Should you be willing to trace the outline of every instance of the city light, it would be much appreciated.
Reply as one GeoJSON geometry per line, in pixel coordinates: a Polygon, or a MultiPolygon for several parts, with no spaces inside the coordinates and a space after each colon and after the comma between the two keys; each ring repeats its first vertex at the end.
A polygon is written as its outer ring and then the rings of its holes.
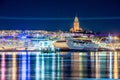
{"type": "Polygon", "coordinates": [[[22,61],[21,64],[21,70],[20,68],[21,72],[21,78],[22,80],[26,80],[27,77],[26,72],[27,72],[26,69],[27,64],[26,63],[26,53],[24,52],[22,52],[21,55],[22,56],[21,61],[22,61]]]}
{"type": "Polygon", "coordinates": [[[37,53],[36,58],[36,80],[40,80],[40,73],[39,75],[40,71],[40,60],[39,62],[40,58],[39,60],[40,56],[39,57],[40,53],[37,53]]]}
{"type": "Polygon", "coordinates": [[[2,58],[1,62],[2,60],[1,67],[1,80],[6,80],[6,76],[5,78],[6,74],[5,76],[6,72],[6,68],[5,57],[5,53],[2,53],[2,58]]]}
{"type": "MultiPolygon", "coordinates": [[[[63,65],[66,64],[61,60],[65,61],[64,60],[63,56],[61,59],[61,54],[57,54],[57,58],[56,59],[56,54],[59,50],[59,52],[64,51],[75,51],[73,52],[79,51],[85,51],[92,52],[88,55],[85,55],[81,52],[79,53],[74,53],[76,54],[71,56],[75,56],[78,54],[79,64],[78,64],[74,61],[72,61],[72,66],[71,70],[72,70],[71,76],[72,76],[74,80],[74,77],[79,76],[80,79],[84,78],[84,74],[88,76],[87,74],[88,73],[83,73],[85,68],[86,70],[87,68],[88,67],[84,67],[84,65],[82,61],[84,60],[84,56],[88,56],[88,59],[91,55],[95,57],[89,58],[93,61],[88,64],[92,65],[90,67],[92,72],[89,73],[95,72],[93,73],[95,74],[89,74],[90,77],[91,76],[97,79],[101,78],[102,77],[107,77],[103,74],[101,74],[102,70],[104,73],[105,71],[101,69],[103,68],[107,69],[108,67],[107,66],[103,66],[101,65],[106,65],[107,62],[103,62],[104,59],[108,59],[104,56],[108,56],[104,52],[100,54],[99,55],[99,51],[110,51],[120,50],[120,38],[119,40],[120,34],[101,33],[97,33],[92,31],[85,31],[81,26],[77,16],[76,16],[74,20],[73,25],[68,32],[59,31],[55,32],[40,30],[15,30],[9,31],[11,30],[6,30],[0,31],[0,51],[12,51],[12,71],[8,71],[12,73],[12,80],[15,80],[20,77],[20,80],[28,80],[32,78],[34,78],[37,80],[45,80],[49,78],[49,79],[54,80],[57,78],[58,80],[63,79],[64,79],[64,72],[60,72],[65,70],[63,65]],[[31,65],[32,60],[30,58],[31,53],[28,51],[36,52],[35,63],[35,69],[34,76],[31,75],[32,68],[31,65]],[[17,61],[17,57],[16,52],[13,51],[20,51],[20,56],[21,61],[17,61]],[[18,69],[16,64],[19,62],[20,67],[18,72],[17,68],[18,69]],[[18,78],[16,73],[20,73],[18,78]],[[77,71],[79,72],[74,72],[77,71]]],[[[112,55],[114,55],[110,52],[109,58],[109,69],[108,68],[109,73],[109,79],[118,79],[119,77],[118,71],[119,73],[118,66],[118,60],[116,51],[113,58],[112,55]],[[113,60],[114,62],[114,66],[112,66],[113,64],[113,60]]],[[[3,55],[2,53],[1,76],[1,80],[3,80],[7,79],[6,76],[6,65],[7,61],[5,61],[6,55],[5,57],[5,52],[3,55]]],[[[86,65],[89,62],[85,62],[86,65]]]]}
{"type": "Polygon", "coordinates": [[[119,38],[116,36],[114,36],[114,40],[118,40],[119,38]]]}
{"type": "Polygon", "coordinates": [[[120,80],[120,0],[0,0],[0,80],[120,80]]]}
{"type": "Polygon", "coordinates": [[[16,78],[17,74],[16,75],[17,72],[17,68],[16,70],[17,67],[16,62],[17,64],[16,57],[16,53],[14,51],[12,54],[12,80],[16,80],[17,76],[16,78]]]}

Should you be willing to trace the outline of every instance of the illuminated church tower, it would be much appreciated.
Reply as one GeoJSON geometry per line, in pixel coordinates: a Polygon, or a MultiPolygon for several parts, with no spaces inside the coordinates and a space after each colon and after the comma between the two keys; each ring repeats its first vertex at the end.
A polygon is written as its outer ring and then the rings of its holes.
{"type": "Polygon", "coordinates": [[[70,30],[70,32],[83,32],[82,28],[80,26],[79,22],[78,17],[75,17],[74,21],[74,25],[73,26],[70,30]]]}

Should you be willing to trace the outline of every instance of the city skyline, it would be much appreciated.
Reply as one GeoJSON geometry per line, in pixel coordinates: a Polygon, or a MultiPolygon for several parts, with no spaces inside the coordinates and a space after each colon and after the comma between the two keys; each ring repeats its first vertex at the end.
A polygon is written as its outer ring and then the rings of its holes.
{"type": "Polygon", "coordinates": [[[24,30],[28,29],[39,30],[37,29],[43,30],[58,31],[56,30],[68,31],[73,25],[74,17],[77,15],[82,28],[86,30],[89,30],[101,32],[119,32],[120,30],[120,10],[119,12],[120,6],[120,1],[118,0],[95,0],[84,0],[86,1],[76,0],[72,1],[72,0],[67,1],[63,0],[57,1],[51,0],[53,1],[44,0],[46,1],[32,0],[16,0],[18,1],[13,0],[9,1],[10,0],[1,0],[0,3],[0,30],[7,29],[19,29],[24,30]]]}

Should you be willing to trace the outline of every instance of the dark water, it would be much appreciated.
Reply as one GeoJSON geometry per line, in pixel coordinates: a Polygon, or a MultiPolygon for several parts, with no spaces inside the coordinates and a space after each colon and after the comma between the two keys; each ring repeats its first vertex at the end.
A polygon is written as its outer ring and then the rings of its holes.
{"type": "Polygon", "coordinates": [[[95,80],[93,79],[102,80],[100,79],[106,80],[119,79],[120,77],[120,56],[120,52],[78,52],[54,53],[50,53],[32,52],[0,52],[0,80],[95,80]]]}

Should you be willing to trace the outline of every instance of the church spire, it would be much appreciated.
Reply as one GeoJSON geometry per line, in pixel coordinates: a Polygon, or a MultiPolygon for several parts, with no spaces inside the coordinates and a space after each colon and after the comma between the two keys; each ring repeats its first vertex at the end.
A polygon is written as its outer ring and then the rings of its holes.
{"type": "Polygon", "coordinates": [[[74,20],[74,22],[78,22],[78,17],[76,16],[74,20]]]}
{"type": "Polygon", "coordinates": [[[81,27],[80,26],[79,21],[77,15],[74,20],[73,27],[69,30],[72,32],[79,32],[83,31],[81,27]]]}

